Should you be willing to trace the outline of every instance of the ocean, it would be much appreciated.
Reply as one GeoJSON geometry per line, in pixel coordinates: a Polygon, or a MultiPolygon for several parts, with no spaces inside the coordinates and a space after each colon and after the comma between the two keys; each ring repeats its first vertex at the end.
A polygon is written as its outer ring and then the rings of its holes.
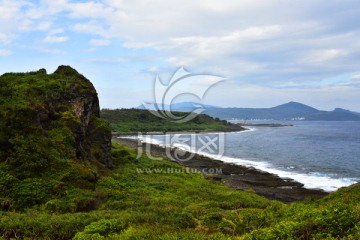
{"type": "MultiPolygon", "coordinates": [[[[329,192],[334,191],[341,187],[345,187],[360,181],[360,122],[343,122],[295,121],[294,126],[280,127],[249,127],[248,131],[224,133],[224,147],[222,156],[205,150],[201,151],[202,154],[230,163],[244,165],[275,174],[284,178],[290,178],[304,184],[304,187],[314,189],[322,189],[329,192]]],[[[167,145],[165,137],[160,135],[156,136],[151,136],[152,143],[167,145]]],[[[201,134],[203,141],[196,140],[200,145],[204,143],[204,139],[212,139],[215,134],[201,134]]],[[[191,148],[187,150],[197,151],[191,148]]]]}

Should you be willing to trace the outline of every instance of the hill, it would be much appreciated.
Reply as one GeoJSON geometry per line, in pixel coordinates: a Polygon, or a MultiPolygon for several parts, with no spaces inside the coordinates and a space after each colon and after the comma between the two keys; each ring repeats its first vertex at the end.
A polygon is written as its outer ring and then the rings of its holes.
{"type": "Polygon", "coordinates": [[[6,73],[0,77],[0,193],[0,205],[2,209],[22,209],[47,202],[69,191],[80,189],[92,189],[97,178],[107,172],[106,166],[110,166],[111,134],[108,123],[101,119],[99,113],[99,102],[96,91],[90,81],[69,66],[61,66],[52,74],[47,74],[46,70],[42,69],[36,72],[22,73],[6,73]]]}
{"type": "Polygon", "coordinates": [[[284,120],[299,120],[322,121],[360,121],[360,116],[350,111],[346,111],[338,109],[336,109],[333,111],[321,111],[309,106],[300,103],[294,102],[290,102],[275,107],[269,108],[210,108],[205,110],[204,113],[209,115],[215,117],[222,119],[261,119],[284,120]]]}
{"type": "MultiPolygon", "coordinates": [[[[14,238],[25,239],[72,239],[76,240],[91,239],[192,239],[196,240],[261,239],[267,240],[278,239],[360,239],[360,213],[359,209],[360,195],[360,184],[342,189],[319,200],[309,199],[303,203],[284,204],[280,202],[266,199],[255,194],[251,191],[242,191],[227,188],[217,181],[211,181],[199,173],[193,172],[165,159],[161,160],[152,160],[144,156],[134,161],[137,152],[113,142],[112,160],[116,166],[112,171],[112,175],[100,178],[97,182],[93,191],[101,194],[96,200],[99,207],[90,211],[75,211],[71,209],[49,208],[50,203],[25,212],[0,212],[0,234],[6,239],[14,238]],[[167,173],[171,169],[173,173],[167,173]]],[[[62,206],[72,205],[65,201],[62,206]]],[[[79,196],[85,202],[84,196],[79,196]]]]}
{"type": "MultiPolygon", "coordinates": [[[[158,131],[162,132],[173,131],[240,131],[245,129],[239,126],[217,118],[213,118],[207,115],[203,114],[196,115],[196,117],[187,122],[182,123],[172,122],[158,117],[147,110],[133,109],[117,109],[113,110],[107,109],[101,109],[101,117],[109,122],[110,122],[113,132],[120,132],[124,133],[129,132],[151,132],[158,131]]],[[[175,112],[174,114],[178,116],[186,115],[189,113],[181,112],[175,112]]]]}

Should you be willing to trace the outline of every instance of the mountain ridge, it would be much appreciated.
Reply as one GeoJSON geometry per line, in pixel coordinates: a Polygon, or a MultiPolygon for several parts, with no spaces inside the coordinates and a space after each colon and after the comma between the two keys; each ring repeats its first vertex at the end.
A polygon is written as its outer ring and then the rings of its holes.
{"type": "MultiPolygon", "coordinates": [[[[199,105],[205,109],[202,113],[225,120],[236,119],[255,119],[288,120],[298,120],[321,121],[360,121],[360,113],[341,108],[336,108],[332,111],[319,110],[313,107],[294,101],[290,101],[290,102],[269,108],[253,108],[231,107],[226,108],[209,105],[190,102],[177,103],[170,106],[166,104],[165,109],[166,110],[178,111],[187,112],[193,111],[199,105]]],[[[137,109],[146,109],[144,105],[140,105],[137,109]]]]}
{"type": "Polygon", "coordinates": [[[337,108],[332,111],[327,111],[319,110],[310,106],[297,102],[292,101],[287,103],[283,104],[270,108],[232,108],[210,109],[205,110],[204,113],[214,117],[227,120],[232,119],[261,119],[284,120],[298,120],[321,121],[360,121],[360,116],[348,110],[337,108]]]}

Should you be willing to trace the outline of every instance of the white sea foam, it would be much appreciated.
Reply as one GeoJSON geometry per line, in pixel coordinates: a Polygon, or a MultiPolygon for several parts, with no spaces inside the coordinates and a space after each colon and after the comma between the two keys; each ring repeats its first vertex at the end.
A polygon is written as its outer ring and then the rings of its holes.
{"type": "Polygon", "coordinates": [[[152,135],[145,135],[147,136],[141,135],[128,135],[130,136],[126,136],[116,137],[120,139],[122,138],[127,139],[139,140],[139,141],[160,146],[165,147],[164,141],[159,140],[152,138],[152,135]]]}
{"type": "Polygon", "coordinates": [[[343,178],[335,179],[320,173],[300,173],[292,171],[288,171],[280,170],[273,168],[272,165],[266,162],[258,162],[228,157],[224,156],[218,160],[244,166],[253,167],[262,171],[268,172],[276,175],[282,178],[289,178],[301,183],[304,184],[304,187],[310,189],[321,189],[325,191],[330,192],[334,191],[342,187],[348,186],[357,182],[355,179],[343,178]]]}
{"type": "MultiPolygon", "coordinates": [[[[215,155],[204,152],[199,152],[193,149],[189,152],[200,154],[213,159],[218,160],[225,162],[248,167],[252,167],[256,169],[274,174],[282,178],[292,179],[303,184],[305,188],[312,189],[321,189],[325,191],[330,192],[335,191],[340,188],[349,186],[357,182],[357,179],[347,178],[332,178],[324,174],[315,172],[311,173],[301,173],[293,171],[287,171],[276,169],[268,162],[254,161],[243,159],[225,156],[219,157],[215,155]]],[[[158,145],[164,147],[169,147],[165,145],[165,141],[152,138],[151,136],[149,137],[144,136],[140,137],[136,136],[125,136],[122,138],[126,138],[139,139],[145,142],[158,145]]],[[[176,148],[177,147],[190,150],[186,144],[177,144],[176,148]]],[[[236,132],[228,133],[227,134],[243,133],[257,130],[254,128],[252,128],[247,131],[236,132]]],[[[293,169],[294,167],[289,166],[289,169],[293,169]]]]}
{"type": "Polygon", "coordinates": [[[303,184],[305,188],[312,189],[321,189],[325,191],[330,192],[335,191],[340,188],[349,186],[357,182],[356,179],[346,178],[332,178],[324,174],[318,173],[308,173],[308,174],[291,171],[287,171],[275,169],[270,163],[253,161],[243,159],[224,156],[216,159],[214,155],[206,153],[200,152],[199,154],[225,162],[248,167],[252,167],[256,169],[274,174],[282,178],[292,179],[303,184]]]}
{"type": "Polygon", "coordinates": [[[244,131],[236,132],[238,133],[242,133],[251,132],[257,130],[257,128],[251,127],[245,127],[248,128],[244,131]]]}

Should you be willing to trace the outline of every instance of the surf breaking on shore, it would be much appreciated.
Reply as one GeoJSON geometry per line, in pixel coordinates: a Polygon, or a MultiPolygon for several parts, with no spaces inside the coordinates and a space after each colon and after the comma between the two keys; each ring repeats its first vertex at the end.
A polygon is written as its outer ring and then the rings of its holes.
{"type": "MultiPolygon", "coordinates": [[[[198,154],[193,154],[193,157],[187,161],[182,162],[178,160],[178,164],[186,168],[198,170],[198,172],[202,172],[203,169],[221,169],[220,174],[204,174],[204,177],[210,180],[218,181],[231,188],[242,190],[250,190],[269,199],[278,200],[287,203],[298,201],[303,201],[309,197],[317,199],[325,196],[329,193],[319,189],[305,189],[302,184],[291,179],[283,179],[276,175],[253,168],[225,162],[217,160],[198,154]]],[[[147,148],[151,149],[151,156],[154,156],[168,159],[166,152],[169,151],[175,151],[177,150],[154,144],[143,142],[141,145],[143,154],[146,147],[147,148]]],[[[136,150],[139,150],[139,146],[137,138],[133,136],[129,137],[113,138],[117,141],[127,146],[136,150]]],[[[156,170],[151,172],[156,175],[156,170]]]]}
{"type": "MultiPolygon", "coordinates": [[[[283,179],[288,180],[292,180],[303,184],[304,188],[311,189],[320,189],[327,192],[332,192],[342,187],[346,187],[356,183],[356,179],[346,178],[331,178],[331,177],[319,172],[304,173],[300,173],[295,171],[288,171],[277,169],[270,163],[262,161],[253,161],[239,158],[231,157],[225,155],[219,156],[202,151],[198,151],[189,147],[188,145],[184,144],[177,144],[176,147],[185,151],[207,157],[211,159],[220,161],[231,164],[250,168],[254,168],[261,171],[276,175],[283,179]]],[[[164,148],[170,146],[165,144],[165,141],[158,140],[153,138],[151,134],[146,137],[136,136],[123,136],[120,138],[136,139],[146,143],[159,146],[164,148]]],[[[226,134],[242,134],[257,130],[254,128],[248,128],[248,131],[232,132],[224,133],[226,134]]],[[[209,133],[191,133],[194,135],[205,135],[209,133]]],[[[183,133],[187,135],[192,135],[189,133],[183,133]]],[[[291,166],[289,166],[289,170],[291,170],[291,166]]]]}

